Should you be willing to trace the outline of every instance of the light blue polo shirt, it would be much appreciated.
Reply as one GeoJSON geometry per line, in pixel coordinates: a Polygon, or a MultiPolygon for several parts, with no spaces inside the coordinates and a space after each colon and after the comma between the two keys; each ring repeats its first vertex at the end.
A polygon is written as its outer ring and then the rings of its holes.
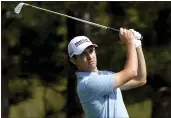
{"type": "Polygon", "coordinates": [[[86,118],[129,118],[122,96],[121,92],[119,88],[115,89],[113,88],[115,80],[115,74],[109,71],[99,71],[97,72],[76,72],[77,78],[77,93],[79,97],[80,102],[86,115],[86,118]]]}

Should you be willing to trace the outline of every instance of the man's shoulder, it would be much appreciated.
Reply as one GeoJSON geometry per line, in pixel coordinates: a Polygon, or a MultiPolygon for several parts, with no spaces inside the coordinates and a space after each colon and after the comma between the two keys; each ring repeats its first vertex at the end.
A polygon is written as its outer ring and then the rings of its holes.
{"type": "Polygon", "coordinates": [[[93,84],[96,83],[101,82],[96,80],[100,79],[101,75],[103,79],[104,74],[105,75],[109,75],[113,73],[111,71],[103,70],[98,70],[98,72],[97,73],[93,73],[85,76],[77,76],[77,87],[80,88],[85,88],[83,89],[88,88],[90,88],[88,86],[93,84]]]}
{"type": "Polygon", "coordinates": [[[102,74],[106,75],[109,74],[114,74],[114,72],[107,70],[99,70],[99,73],[102,74]]]}

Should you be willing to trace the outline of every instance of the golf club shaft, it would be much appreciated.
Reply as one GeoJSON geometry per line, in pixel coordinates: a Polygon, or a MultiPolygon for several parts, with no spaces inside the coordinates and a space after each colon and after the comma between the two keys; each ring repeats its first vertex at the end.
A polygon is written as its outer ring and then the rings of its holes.
{"type": "Polygon", "coordinates": [[[60,13],[56,12],[46,9],[35,6],[28,4],[25,3],[26,6],[28,6],[41,10],[49,12],[55,14],[66,17],[71,19],[85,23],[96,26],[102,28],[113,31],[115,31],[119,32],[119,30],[114,28],[104,26],[99,24],[84,20],[74,17],[60,13]]]}

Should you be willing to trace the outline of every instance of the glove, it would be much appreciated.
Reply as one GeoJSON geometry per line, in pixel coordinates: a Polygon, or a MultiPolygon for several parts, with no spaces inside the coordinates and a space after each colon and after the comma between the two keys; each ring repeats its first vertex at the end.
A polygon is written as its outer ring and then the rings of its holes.
{"type": "Polygon", "coordinates": [[[133,33],[135,37],[134,40],[135,40],[135,44],[136,48],[141,47],[142,43],[141,44],[142,35],[138,32],[133,29],[130,29],[133,33]]]}
{"type": "Polygon", "coordinates": [[[135,44],[136,48],[137,48],[141,47],[142,43],[141,44],[141,40],[135,40],[135,44]]]}

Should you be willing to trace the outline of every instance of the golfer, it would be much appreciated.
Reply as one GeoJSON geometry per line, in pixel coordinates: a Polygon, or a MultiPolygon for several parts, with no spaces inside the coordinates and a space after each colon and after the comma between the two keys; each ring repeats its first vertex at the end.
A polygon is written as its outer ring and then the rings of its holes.
{"type": "MultiPolygon", "coordinates": [[[[121,40],[125,45],[127,52],[127,57],[124,68],[120,72],[116,72],[104,71],[98,70],[97,65],[96,50],[97,45],[92,43],[87,37],[83,36],[78,36],[72,39],[68,45],[68,52],[70,57],[70,61],[77,67],[76,76],[77,74],[77,93],[79,97],[80,102],[86,115],[86,118],[129,118],[129,116],[122,97],[121,90],[126,90],[144,85],[146,82],[146,66],[141,44],[141,41],[137,39],[135,35],[138,33],[132,29],[130,30],[120,28],[119,36],[121,40]]],[[[110,57],[105,57],[108,58],[110,57]]]]}

